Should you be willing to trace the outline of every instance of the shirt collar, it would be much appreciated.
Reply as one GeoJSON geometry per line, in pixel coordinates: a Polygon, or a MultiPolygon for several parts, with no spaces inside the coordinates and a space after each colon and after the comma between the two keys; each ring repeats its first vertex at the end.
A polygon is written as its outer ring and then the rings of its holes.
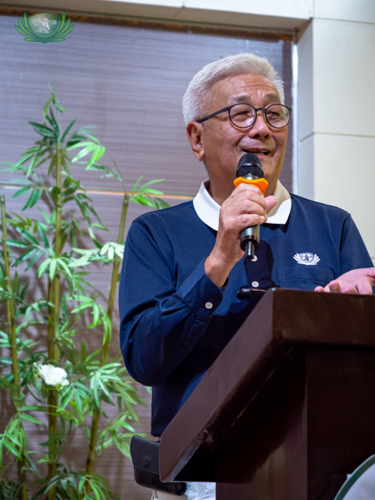
{"type": "MultiPolygon", "coordinates": [[[[219,220],[220,205],[211,197],[206,188],[207,181],[203,181],[201,185],[199,191],[193,200],[194,208],[199,218],[207,225],[216,231],[218,230],[219,220]]],[[[283,225],[287,222],[291,209],[291,198],[289,193],[278,179],[274,195],[277,200],[277,204],[268,214],[267,224],[279,224],[283,225]]]]}

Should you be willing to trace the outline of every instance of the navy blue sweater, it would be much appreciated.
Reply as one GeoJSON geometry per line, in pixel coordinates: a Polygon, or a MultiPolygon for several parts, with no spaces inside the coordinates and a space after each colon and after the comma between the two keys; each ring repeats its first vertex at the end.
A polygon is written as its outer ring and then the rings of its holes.
{"type": "Polygon", "coordinates": [[[253,309],[260,294],[241,300],[236,295],[238,289],[256,280],[263,290],[274,286],[312,291],[317,285],[323,285],[352,269],[372,266],[372,262],[356,226],[348,213],[340,209],[292,195],[292,209],[286,225],[264,224],[259,231],[261,240],[256,262],[239,261],[231,271],[225,291],[219,288],[204,274],[204,262],[214,246],[216,233],[199,219],[191,201],[175,207],[146,214],[136,219],[130,228],[126,242],[119,294],[120,316],[120,344],[125,363],[131,376],[142,384],[153,386],[152,401],[152,435],[159,436],[198,383],[204,374],[253,309]],[[315,254],[320,260],[314,265],[306,265],[293,258],[297,254],[315,254]]]}

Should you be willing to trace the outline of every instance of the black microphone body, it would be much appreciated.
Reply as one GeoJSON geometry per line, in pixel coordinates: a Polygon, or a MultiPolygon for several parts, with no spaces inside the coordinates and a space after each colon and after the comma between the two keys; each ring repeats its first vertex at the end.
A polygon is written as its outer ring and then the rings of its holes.
{"type": "MultiPolygon", "coordinates": [[[[243,182],[257,185],[259,179],[262,179],[266,184],[266,182],[263,178],[264,175],[261,162],[258,156],[252,153],[247,153],[241,157],[237,168],[235,186],[243,182]],[[244,179],[240,182],[238,178],[244,179]]],[[[242,230],[240,234],[240,241],[241,249],[245,251],[245,258],[254,259],[255,251],[259,248],[260,236],[260,225],[254,225],[242,230]]]]}

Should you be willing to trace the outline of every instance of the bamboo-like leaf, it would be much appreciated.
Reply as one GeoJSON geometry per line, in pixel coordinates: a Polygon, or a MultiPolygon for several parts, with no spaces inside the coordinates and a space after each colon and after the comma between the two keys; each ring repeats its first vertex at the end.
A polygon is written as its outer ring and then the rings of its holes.
{"type": "Polygon", "coordinates": [[[106,149],[104,146],[98,145],[94,151],[94,152],[91,157],[91,158],[88,163],[86,169],[89,170],[91,166],[92,165],[96,162],[100,160],[100,159],[104,154],[106,150],[106,149]]]}
{"type": "MultiPolygon", "coordinates": [[[[61,142],[62,142],[66,139],[65,138],[72,127],[76,121],[75,118],[68,126],[65,130],[61,138],[61,142]]],[[[68,159],[70,159],[69,156],[68,159]]]]}
{"type": "Polygon", "coordinates": [[[64,322],[64,324],[67,320],[67,312],[66,299],[66,295],[64,291],[62,294],[61,302],[61,306],[62,318],[64,322]]]}
{"type": "MultiPolygon", "coordinates": [[[[32,244],[38,246],[39,243],[37,239],[33,236],[26,230],[21,229],[17,228],[18,232],[28,241],[32,244]]],[[[31,225],[31,221],[30,219],[30,224],[28,225],[31,225]]]]}
{"type": "Polygon", "coordinates": [[[29,262],[25,270],[26,271],[32,267],[38,259],[42,256],[43,252],[40,248],[34,256],[29,262]]]}
{"type": "Polygon", "coordinates": [[[50,258],[49,258],[43,262],[40,266],[38,270],[38,278],[40,278],[43,273],[50,264],[50,263],[52,259],[50,258]]]}
{"type": "Polygon", "coordinates": [[[154,198],[153,198],[157,206],[156,207],[157,209],[168,208],[169,208],[170,205],[164,200],[156,197],[154,198]]]}
{"type": "Polygon", "coordinates": [[[54,154],[50,163],[47,175],[51,175],[55,166],[57,165],[57,154],[54,154]]]}
{"type": "Polygon", "coordinates": [[[25,405],[20,408],[21,413],[22,412],[29,411],[42,411],[40,407],[39,406],[31,405],[25,405]]]}
{"type": "Polygon", "coordinates": [[[46,212],[39,207],[38,208],[42,215],[47,225],[49,225],[51,223],[51,219],[50,218],[46,213],[46,212]]]}
{"type": "Polygon", "coordinates": [[[37,249],[37,248],[34,247],[27,251],[23,254],[14,262],[13,266],[16,266],[23,262],[32,256],[37,249]]]}
{"type": "Polygon", "coordinates": [[[111,246],[109,249],[108,254],[108,258],[111,260],[113,260],[115,253],[115,251],[113,247],[111,246]]]}
{"type": "MultiPolygon", "coordinates": [[[[64,113],[66,112],[66,108],[63,107],[59,102],[54,91],[51,91],[52,93],[53,99],[54,105],[55,103],[56,108],[60,113],[64,113]]],[[[51,90],[51,88],[49,89],[51,90]]]]}
{"type": "Polygon", "coordinates": [[[139,195],[133,197],[132,200],[133,201],[142,205],[151,206],[149,207],[154,207],[154,205],[152,201],[144,196],[140,194],[137,194],[139,195]]]}
{"type": "Polygon", "coordinates": [[[85,255],[80,258],[76,260],[74,260],[68,265],[71,267],[80,267],[86,265],[90,263],[89,256],[87,255],[85,255]]]}
{"type": "Polygon", "coordinates": [[[19,415],[22,420],[26,420],[34,423],[42,425],[41,424],[41,422],[39,420],[32,416],[28,414],[24,413],[20,413],[19,415]]]}
{"type": "MultiPolygon", "coordinates": [[[[21,291],[20,296],[21,301],[23,301],[25,297],[28,287],[30,283],[30,281],[27,281],[25,285],[24,286],[21,291]]],[[[27,271],[27,268],[26,269],[27,271]]]]}
{"type": "Polygon", "coordinates": [[[82,149],[71,161],[74,163],[78,161],[96,148],[96,145],[91,142],[87,142],[89,143],[80,143],[70,147],[67,149],[69,150],[80,147],[82,147],[86,144],[88,145],[82,149]]]}
{"type": "Polygon", "coordinates": [[[33,206],[34,202],[35,199],[36,201],[37,194],[35,189],[32,189],[28,199],[27,200],[25,204],[21,210],[23,211],[32,206],[33,206]]]}
{"type": "Polygon", "coordinates": [[[22,209],[22,211],[23,211],[28,208],[32,208],[40,199],[43,193],[42,189],[33,189],[31,194],[29,198],[22,209]]]}
{"type": "Polygon", "coordinates": [[[15,198],[20,196],[26,192],[33,187],[30,185],[28,185],[21,188],[12,195],[12,198],[15,198]]]}
{"type": "Polygon", "coordinates": [[[49,277],[51,281],[53,280],[56,272],[57,263],[57,259],[53,258],[55,259],[51,259],[50,265],[49,268],[49,277]]]}
{"type": "Polygon", "coordinates": [[[95,223],[93,223],[92,226],[93,227],[100,229],[104,231],[109,231],[109,229],[105,226],[101,224],[95,223]]]}
{"type": "Polygon", "coordinates": [[[91,303],[86,303],[88,302],[81,304],[74,308],[71,312],[73,314],[78,313],[76,312],[81,312],[90,307],[91,307],[91,303]]]}
{"type": "Polygon", "coordinates": [[[139,184],[143,177],[144,176],[140,176],[137,180],[133,186],[131,193],[131,196],[133,196],[136,191],[137,187],[139,184]]]}
{"type": "Polygon", "coordinates": [[[28,243],[18,240],[7,239],[6,242],[7,245],[10,246],[22,248],[27,248],[29,247],[29,243],[28,243]]]}
{"type": "Polygon", "coordinates": [[[48,109],[53,100],[53,96],[52,96],[47,99],[49,100],[47,100],[43,110],[43,117],[46,118],[48,111],[48,109]]]}
{"type": "Polygon", "coordinates": [[[88,229],[88,232],[92,240],[96,240],[96,236],[95,236],[94,232],[90,226],[88,229]]]}
{"type": "Polygon", "coordinates": [[[3,444],[15,457],[20,458],[21,456],[21,454],[16,447],[14,447],[12,443],[7,440],[4,439],[3,442],[3,444]]]}
{"type": "Polygon", "coordinates": [[[31,153],[34,153],[40,150],[40,146],[34,146],[30,148],[29,148],[22,153],[20,154],[23,155],[31,153]]]}
{"type": "Polygon", "coordinates": [[[40,153],[37,153],[33,158],[26,172],[26,178],[28,178],[30,176],[34,169],[40,157],[40,153]]]}
{"type": "Polygon", "coordinates": [[[139,189],[139,193],[140,193],[144,195],[163,195],[163,192],[160,191],[155,189],[150,188],[146,188],[144,189],[143,187],[139,189]]]}
{"type": "Polygon", "coordinates": [[[26,155],[14,165],[14,169],[16,169],[21,166],[23,165],[30,159],[34,156],[34,153],[31,153],[26,155]]]}
{"type": "Polygon", "coordinates": [[[100,141],[95,137],[91,134],[89,133],[84,134],[86,135],[86,137],[90,139],[98,145],[100,145],[100,141]]]}
{"type": "Polygon", "coordinates": [[[87,204],[87,208],[97,219],[97,220],[101,221],[100,220],[99,216],[95,210],[92,205],[87,204]]]}
{"type": "Polygon", "coordinates": [[[90,362],[97,356],[101,353],[101,348],[93,352],[88,356],[87,355],[86,363],[89,363],[90,362]]]}
{"type": "Polygon", "coordinates": [[[62,267],[65,271],[67,275],[67,276],[72,277],[71,272],[68,266],[61,257],[57,261],[60,267],[62,267]]]}
{"type": "Polygon", "coordinates": [[[148,186],[156,183],[162,182],[166,179],[155,179],[151,180],[142,185],[142,189],[148,186]]]}
{"type": "Polygon", "coordinates": [[[61,191],[57,186],[53,186],[50,190],[51,194],[55,201],[58,201],[58,198],[61,193],[61,191]]]}
{"type": "Polygon", "coordinates": [[[85,363],[87,356],[86,349],[86,345],[84,341],[81,341],[81,359],[82,363],[85,363]]]}
{"type": "Polygon", "coordinates": [[[38,228],[41,238],[41,239],[45,247],[45,248],[49,248],[50,245],[49,244],[45,231],[44,227],[42,223],[40,223],[38,224],[38,228]]]}
{"type": "Polygon", "coordinates": [[[53,112],[52,107],[50,109],[50,117],[46,116],[47,120],[49,121],[53,128],[55,132],[56,136],[58,136],[59,132],[59,128],[57,123],[53,112]]]}
{"type": "Polygon", "coordinates": [[[55,137],[55,132],[51,129],[50,128],[45,126],[45,125],[38,124],[34,122],[29,121],[28,123],[41,135],[47,138],[51,138],[55,137]]]}

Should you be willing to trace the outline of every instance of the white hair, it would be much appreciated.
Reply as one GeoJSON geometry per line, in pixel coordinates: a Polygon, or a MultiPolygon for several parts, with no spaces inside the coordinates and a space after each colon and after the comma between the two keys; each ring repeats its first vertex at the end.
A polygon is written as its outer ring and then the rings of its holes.
{"type": "Polygon", "coordinates": [[[281,103],[284,104],[284,83],[268,60],[249,53],[242,53],[224,58],[208,64],[201,69],[192,79],[183,97],[183,113],[185,124],[202,117],[207,113],[205,106],[206,97],[210,89],[216,82],[228,77],[238,76],[245,74],[252,74],[264,76],[275,86],[280,98],[281,103]]]}

